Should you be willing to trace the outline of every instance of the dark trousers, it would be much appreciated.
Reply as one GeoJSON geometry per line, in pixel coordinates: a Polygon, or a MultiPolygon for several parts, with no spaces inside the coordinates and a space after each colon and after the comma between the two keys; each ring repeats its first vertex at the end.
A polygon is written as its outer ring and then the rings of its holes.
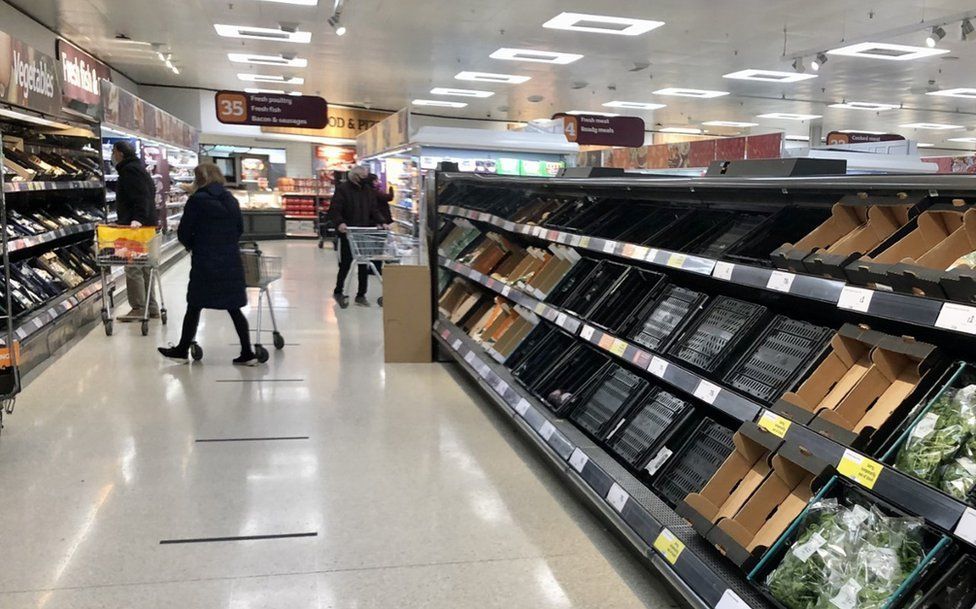
{"type": "MultiPolygon", "coordinates": [[[[202,308],[189,306],[183,321],[182,334],[181,339],[177,347],[182,350],[188,349],[195,338],[200,319],[202,308]]],[[[242,354],[249,354],[253,352],[251,345],[249,333],[249,324],[241,309],[229,309],[227,311],[233,322],[240,341],[242,354]]]]}
{"type": "MultiPolygon", "coordinates": [[[[353,263],[353,258],[347,236],[340,235],[338,242],[340,255],[339,258],[339,269],[336,286],[334,292],[338,294],[344,292],[345,283],[353,263]]],[[[358,281],[357,296],[365,296],[368,288],[369,265],[361,264],[358,267],[358,281]]],[[[379,273],[382,274],[382,262],[373,262],[379,273]]]]}

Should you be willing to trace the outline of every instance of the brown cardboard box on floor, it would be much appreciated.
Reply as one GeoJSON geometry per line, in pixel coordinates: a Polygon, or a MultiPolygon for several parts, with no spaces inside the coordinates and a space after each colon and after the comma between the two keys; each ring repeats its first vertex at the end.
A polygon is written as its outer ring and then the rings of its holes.
{"type": "Polygon", "coordinates": [[[428,363],[432,361],[430,270],[427,266],[399,265],[386,265],[383,270],[383,283],[384,305],[383,310],[385,363],[428,363]]]}

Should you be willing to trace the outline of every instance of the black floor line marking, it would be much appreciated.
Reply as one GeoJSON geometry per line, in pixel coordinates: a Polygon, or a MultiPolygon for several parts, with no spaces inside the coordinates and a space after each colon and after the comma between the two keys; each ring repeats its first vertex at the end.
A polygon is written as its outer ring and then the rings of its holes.
{"type": "Polygon", "coordinates": [[[305,533],[296,533],[282,534],[262,535],[240,536],[206,538],[174,539],[160,540],[160,545],[226,542],[235,541],[241,541],[264,540],[294,538],[311,537],[315,537],[319,534],[316,532],[309,532],[305,533]]]}
{"type": "Polygon", "coordinates": [[[234,438],[214,438],[198,439],[194,442],[201,443],[239,442],[272,441],[299,440],[308,440],[310,436],[282,436],[278,437],[256,437],[234,438]]]}
{"type": "Polygon", "coordinates": [[[266,383],[277,382],[304,382],[304,379],[219,379],[215,381],[221,383],[261,383],[268,382],[266,383]]]}

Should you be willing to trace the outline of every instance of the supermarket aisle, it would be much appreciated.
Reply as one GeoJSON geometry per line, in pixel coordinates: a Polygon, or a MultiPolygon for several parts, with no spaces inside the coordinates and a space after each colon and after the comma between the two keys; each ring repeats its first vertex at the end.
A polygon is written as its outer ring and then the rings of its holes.
{"type": "Polygon", "coordinates": [[[165,276],[172,325],[143,339],[135,326],[122,326],[108,339],[98,327],[29,385],[0,440],[0,608],[86,609],[95,607],[270,608],[558,607],[668,607],[674,603],[571,496],[495,414],[459,385],[449,367],[437,365],[382,365],[381,313],[378,308],[337,310],[328,298],[335,272],[334,254],[307,243],[267,244],[268,251],[285,256],[284,275],[274,295],[287,345],[266,368],[240,369],[229,365],[236,353],[232,326],[223,313],[205,312],[200,338],[206,354],[203,365],[174,366],[157,358],[154,346],[177,338],[188,262],[183,262],[165,276]],[[161,543],[226,537],[294,535],[264,540],[161,543]]]}

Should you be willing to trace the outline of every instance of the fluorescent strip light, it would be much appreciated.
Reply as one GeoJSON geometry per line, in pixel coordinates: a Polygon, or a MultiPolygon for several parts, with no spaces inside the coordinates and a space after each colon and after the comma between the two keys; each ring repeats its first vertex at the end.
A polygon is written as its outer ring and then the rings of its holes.
{"type": "Polygon", "coordinates": [[[11,110],[0,108],[0,116],[31,123],[38,125],[60,129],[71,129],[70,125],[64,123],[58,122],[11,110]]]}
{"type": "Polygon", "coordinates": [[[792,141],[809,142],[811,137],[803,135],[787,135],[783,137],[787,141],[792,141]]]}
{"type": "Polygon", "coordinates": [[[755,69],[746,69],[724,75],[723,78],[730,79],[744,80],[765,82],[790,83],[817,78],[816,74],[755,69]]]}
{"type": "Polygon", "coordinates": [[[639,110],[653,110],[665,108],[665,104],[619,101],[612,101],[603,104],[603,107],[632,109],[639,110]]]}
{"type": "Polygon", "coordinates": [[[304,85],[304,78],[300,77],[290,77],[275,75],[264,75],[245,73],[240,73],[237,75],[240,80],[250,82],[272,82],[285,84],[304,85]]]}
{"type": "Polygon", "coordinates": [[[225,37],[270,41],[299,43],[306,44],[310,43],[311,37],[311,33],[302,31],[288,32],[281,29],[231,25],[219,24],[215,24],[214,27],[218,35],[225,37]]]}
{"type": "Polygon", "coordinates": [[[658,95],[675,96],[701,98],[714,98],[729,95],[729,92],[710,90],[705,90],[682,88],[672,88],[674,87],[657,90],[652,93],[658,95]]]}
{"type": "Polygon", "coordinates": [[[243,90],[247,93],[256,94],[269,94],[282,95],[286,94],[286,91],[282,90],[269,89],[257,88],[246,88],[243,90]]]}
{"type": "Polygon", "coordinates": [[[628,36],[639,36],[662,26],[665,22],[658,21],[567,12],[563,13],[543,24],[543,28],[628,36]]]}
{"type": "Polygon", "coordinates": [[[442,107],[447,108],[463,108],[468,106],[467,103],[438,100],[415,99],[411,102],[415,105],[420,106],[442,107]]]}
{"type": "Polygon", "coordinates": [[[925,143],[917,142],[915,147],[924,148],[929,148],[934,147],[934,144],[930,143],[925,143]]]}
{"type": "Polygon", "coordinates": [[[228,53],[228,59],[232,62],[280,66],[284,67],[305,68],[308,64],[308,60],[303,58],[289,58],[279,55],[254,55],[234,53],[228,53]]]}
{"type": "Polygon", "coordinates": [[[951,89],[929,92],[926,95],[936,96],[953,97],[961,98],[976,99],[976,88],[957,88],[951,89]]]}
{"type": "Polygon", "coordinates": [[[963,137],[959,138],[948,138],[946,141],[962,143],[976,143],[976,137],[963,137]]]}
{"type": "Polygon", "coordinates": [[[495,93],[491,91],[464,89],[460,89],[441,87],[431,89],[430,93],[434,95],[457,96],[464,97],[485,98],[493,96],[495,93]]]}
{"type": "Polygon", "coordinates": [[[865,42],[827,51],[828,55],[848,56],[896,61],[907,61],[949,53],[949,49],[940,49],[885,43],[865,42]]]}
{"type": "Polygon", "coordinates": [[[487,82],[502,84],[521,84],[531,80],[531,77],[514,75],[469,71],[461,71],[455,77],[455,79],[464,81],[487,82]]]}
{"type": "Polygon", "coordinates": [[[929,130],[951,130],[964,128],[962,127],[964,126],[948,124],[932,123],[919,122],[921,123],[912,123],[899,125],[903,128],[929,130]]]}
{"type": "Polygon", "coordinates": [[[892,110],[900,108],[900,105],[894,104],[863,102],[846,102],[831,104],[828,107],[832,108],[843,109],[878,111],[892,110]]]}
{"type": "Polygon", "coordinates": [[[708,121],[701,124],[708,126],[710,126],[741,128],[754,127],[760,125],[757,123],[750,122],[728,121],[717,120],[715,121],[708,121]]]}
{"type": "Polygon", "coordinates": [[[692,135],[700,135],[702,132],[702,130],[697,128],[675,127],[667,127],[657,130],[661,133],[685,134],[692,135]]]}
{"type": "Polygon", "coordinates": [[[759,118],[802,121],[811,120],[822,118],[822,115],[791,113],[767,113],[756,116],[759,118]]]}
{"type": "Polygon", "coordinates": [[[582,58],[584,55],[577,54],[545,51],[529,49],[507,48],[500,48],[489,56],[494,59],[513,61],[522,61],[553,64],[564,65],[572,63],[582,58]]]}
{"type": "Polygon", "coordinates": [[[879,135],[883,135],[888,133],[885,131],[876,131],[856,129],[849,129],[845,130],[838,130],[838,132],[847,134],[852,133],[862,134],[879,135]]]}
{"type": "Polygon", "coordinates": [[[298,5],[303,6],[317,6],[319,0],[262,0],[268,2],[272,2],[284,4],[298,5]]]}
{"type": "Polygon", "coordinates": [[[586,115],[608,117],[616,117],[620,116],[620,114],[604,112],[594,111],[586,111],[574,110],[565,112],[565,114],[574,115],[586,115]]]}

